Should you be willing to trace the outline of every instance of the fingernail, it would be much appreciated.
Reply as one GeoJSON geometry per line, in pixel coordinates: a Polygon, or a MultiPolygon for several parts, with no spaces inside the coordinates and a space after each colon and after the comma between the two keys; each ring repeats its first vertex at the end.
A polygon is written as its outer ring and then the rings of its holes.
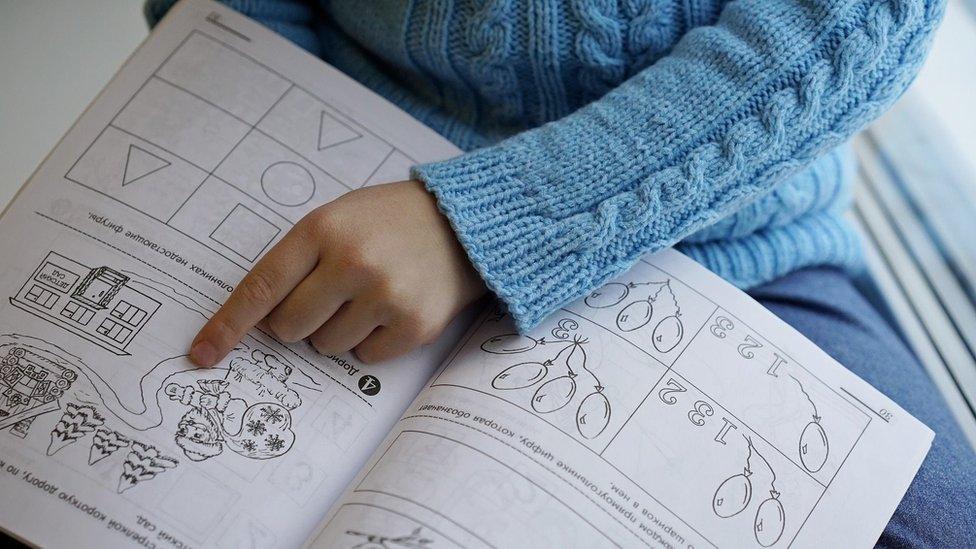
{"type": "Polygon", "coordinates": [[[218,360],[217,352],[215,347],[207,341],[203,340],[198,342],[191,347],[190,352],[190,360],[201,367],[212,367],[218,360]]]}

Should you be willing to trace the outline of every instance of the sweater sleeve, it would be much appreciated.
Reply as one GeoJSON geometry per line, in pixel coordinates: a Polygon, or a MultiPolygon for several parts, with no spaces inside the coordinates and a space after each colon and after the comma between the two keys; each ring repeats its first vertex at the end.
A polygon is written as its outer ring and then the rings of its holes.
{"type": "Polygon", "coordinates": [[[589,105],[564,118],[490,146],[444,161],[415,167],[412,173],[434,193],[471,259],[492,291],[506,304],[520,330],[528,330],[560,306],[582,296],[630,267],[641,255],[667,247],[736,210],[854,134],[893,103],[916,75],[944,8],[944,0],[741,0],[727,4],[715,25],[689,31],[672,52],[589,105]]]}
{"type": "MultiPolygon", "coordinates": [[[[302,0],[219,0],[224,4],[255,20],[315,55],[319,55],[319,42],[314,29],[315,11],[310,3],[302,0]]],[[[150,27],[154,27],[177,1],[175,0],[146,0],[142,10],[150,27]]]]}

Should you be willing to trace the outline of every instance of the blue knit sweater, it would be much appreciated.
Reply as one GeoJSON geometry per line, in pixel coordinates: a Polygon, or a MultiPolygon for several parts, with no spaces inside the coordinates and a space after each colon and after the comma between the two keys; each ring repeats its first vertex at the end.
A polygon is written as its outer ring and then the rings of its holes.
{"type": "MultiPolygon", "coordinates": [[[[560,306],[583,295],[629,267],[643,254],[673,245],[728,280],[745,288],[815,263],[852,267],[858,263],[858,243],[840,215],[847,205],[852,162],[844,142],[898,99],[916,73],[945,6],[942,0],[321,0],[232,0],[227,3],[316,54],[395,103],[468,152],[451,160],[415,167],[413,172],[435,195],[484,281],[505,303],[523,331],[560,306]]],[[[173,0],[149,0],[146,13],[153,24],[173,0]]]]}

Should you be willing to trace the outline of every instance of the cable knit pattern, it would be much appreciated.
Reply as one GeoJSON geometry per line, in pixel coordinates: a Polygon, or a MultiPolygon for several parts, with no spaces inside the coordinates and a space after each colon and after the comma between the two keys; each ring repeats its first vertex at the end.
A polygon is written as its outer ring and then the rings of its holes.
{"type": "Polygon", "coordinates": [[[580,23],[580,29],[575,41],[576,54],[583,66],[580,72],[580,83],[594,98],[602,95],[623,79],[626,69],[626,65],[623,55],[623,31],[621,23],[616,19],[617,4],[616,0],[573,0],[572,4],[580,23]]]}
{"type": "MultiPolygon", "coordinates": [[[[632,65],[637,68],[643,68],[648,64],[649,60],[657,58],[673,44],[669,35],[680,32],[671,22],[666,3],[654,0],[626,0],[623,4],[625,11],[630,19],[630,23],[627,35],[628,42],[627,47],[628,51],[633,58],[632,65]]],[[[671,3],[672,8],[676,7],[671,3]]]]}
{"type": "Polygon", "coordinates": [[[483,0],[476,8],[470,24],[464,32],[470,49],[473,68],[471,72],[476,78],[482,95],[499,98],[491,113],[507,120],[515,118],[522,114],[521,100],[516,76],[511,66],[506,63],[509,53],[509,44],[512,22],[509,0],[483,0]]]}
{"type": "MultiPolygon", "coordinates": [[[[852,161],[846,141],[900,97],[918,71],[946,0],[525,0],[449,0],[377,1],[376,25],[342,19],[339,14],[359,13],[356,0],[322,0],[314,10],[294,0],[229,1],[307,48],[313,32],[331,49],[320,53],[461,146],[489,144],[449,160],[415,167],[412,173],[431,189],[485,283],[505,302],[521,330],[528,330],[557,308],[585,294],[630,267],[640,255],[673,245],[740,287],[748,288],[805,266],[823,264],[857,268],[860,248],[841,215],[849,201],[852,161]],[[463,101],[410,91],[423,89],[475,91],[463,101]],[[382,77],[362,77],[385,65],[396,68],[382,77]]],[[[146,13],[157,19],[171,0],[149,0],[146,13]]]]}

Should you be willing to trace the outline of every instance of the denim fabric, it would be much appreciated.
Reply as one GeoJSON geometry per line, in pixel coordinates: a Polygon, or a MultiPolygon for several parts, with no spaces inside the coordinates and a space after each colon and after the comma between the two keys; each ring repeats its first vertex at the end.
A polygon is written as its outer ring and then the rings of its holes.
{"type": "Polygon", "coordinates": [[[871,384],[936,432],[933,445],[918,474],[878,542],[878,547],[938,547],[955,548],[976,547],[976,455],[958,426],[941,395],[919,362],[889,325],[856,289],[847,275],[833,268],[816,268],[799,271],[749,291],[751,295],[775,314],[795,328],[850,370],[871,384]]]}

